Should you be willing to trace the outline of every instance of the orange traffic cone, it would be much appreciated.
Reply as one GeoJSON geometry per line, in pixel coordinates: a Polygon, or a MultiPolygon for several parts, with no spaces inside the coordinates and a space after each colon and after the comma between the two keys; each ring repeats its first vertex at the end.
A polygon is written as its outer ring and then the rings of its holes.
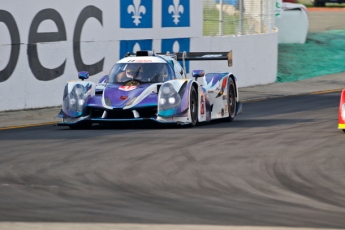
{"type": "Polygon", "coordinates": [[[345,89],[343,89],[341,95],[339,107],[338,114],[338,129],[342,129],[345,133],[345,89]]]}

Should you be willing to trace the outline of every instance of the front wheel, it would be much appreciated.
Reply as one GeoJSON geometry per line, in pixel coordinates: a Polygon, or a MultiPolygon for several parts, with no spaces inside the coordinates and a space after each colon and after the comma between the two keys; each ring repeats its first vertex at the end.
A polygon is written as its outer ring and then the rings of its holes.
{"type": "Polygon", "coordinates": [[[229,78],[229,82],[228,87],[229,85],[228,92],[228,101],[227,99],[228,107],[228,112],[229,114],[228,121],[230,121],[230,122],[234,120],[236,113],[236,99],[235,88],[235,84],[232,78],[229,78]]]}
{"type": "Polygon", "coordinates": [[[75,130],[79,130],[88,129],[92,127],[92,123],[90,122],[81,122],[81,123],[70,125],[69,124],[69,128],[75,130]]]}
{"type": "Polygon", "coordinates": [[[189,107],[191,120],[191,125],[192,127],[196,126],[198,119],[198,100],[197,93],[194,87],[191,88],[190,97],[190,103],[189,107]]]}

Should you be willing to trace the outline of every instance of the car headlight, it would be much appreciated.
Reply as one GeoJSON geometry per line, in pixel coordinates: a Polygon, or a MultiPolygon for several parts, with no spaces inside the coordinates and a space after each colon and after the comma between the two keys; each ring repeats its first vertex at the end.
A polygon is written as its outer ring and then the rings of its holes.
{"type": "Polygon", "coordinates": [[[70,98],[69,103],[71,105],[75,105],[76,101],[76,99],[74,98],[70,98]]]}
{"type": "Polygon", "coordinates": [[[67,116],[68,115],[72,117],[77,117],[82,115],[84,109],[85,101],[85,88],[84,86],[80,84],[76,84],[73,88],[70,93],[64,93],[64,98],[63,100],[64,106],[67,110],[68,112],[67,116]]]}
{"type": "Polygon", "coordinates": [[[160,98],[159,104],[164,105],[166,103],[166,99],[164,98],[160,98]]]}
{"type": "Polygon", "coordinates": [[[170,105],[171,104],[175,104],[176,100],[174,97],[170,97],[169,100],[170,105]]]}
{"type": "Polygon", "coordinates": [[[161,86],[159,93],[159,98],[158,109],[159,111],[172,109],[175,108],[179,106],[181,102],[181,98],[179,94],[178,93],[170,83],[166,83],[161,86]]]}
{"type": "Polygon", "coordinates": [[[342,107],[341,116],[343,121],[345,121],[345,104],[343,104],[342,107]]]}
{"type": "Polygon", "coordinates": [[[84,105],[85,101],[84,99],[80,99],[79,101],[79,105],[82,106],[84,105]]]}
{"type": "Polygon", "coordinates": [[[82,85],[79,85],[83,87],[75,87],[75,92],[78,97],[82,97],[84,94],[85,89],[84,88],[82,85]]]}
{"type": "Polygon", "coordinates": [[[167,95],[171,93],[172,91],[170,88],[170,86],[166,86],[168,87],[164,87],[162,90],[163,94],[166,94],[167,95]]]}

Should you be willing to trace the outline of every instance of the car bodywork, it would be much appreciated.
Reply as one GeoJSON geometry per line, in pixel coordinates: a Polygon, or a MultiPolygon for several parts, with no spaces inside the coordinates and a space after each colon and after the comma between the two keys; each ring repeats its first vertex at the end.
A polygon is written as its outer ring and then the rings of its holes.
{"type": "Polygon", "coordinates": [[[220,52],[210,53],[200,52],[156,54],[151,51],[139,51],[134,54],[128,54],[114,65],[109,74],[101,78],[97,84],[88,80],[88,72],[79,72],[79,81],[69,81],[65,86],[63,97],[62,109],[57,117],[62,118],[58,125],[74,128],[87,127],[95,123],[150,120],[162,123],[172,123],[195,126],[199,122],[204,122],[219,119],[225,119],[232,121],[236,115],[242,112],[242,105],[239,98],[236,76],[229,72],[206,73],[202,70],[194,70],[191,77],[187,78],[185,67],[185,60],[227,60],[230,67],[232,63],[232,52],[226,53],[220,52]],[[178,62],[182,61],[183,65],[178,62]]]}

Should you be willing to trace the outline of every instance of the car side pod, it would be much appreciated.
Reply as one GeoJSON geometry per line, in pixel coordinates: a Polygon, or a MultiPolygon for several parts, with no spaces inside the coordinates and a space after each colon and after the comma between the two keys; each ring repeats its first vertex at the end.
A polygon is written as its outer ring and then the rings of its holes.
{"type": "Polygon", "coordinates": [[[342,129],[345,133],[345,89],[343,89],[341,95],[339,107],[338,114],[338,129],[342,129]]]}

